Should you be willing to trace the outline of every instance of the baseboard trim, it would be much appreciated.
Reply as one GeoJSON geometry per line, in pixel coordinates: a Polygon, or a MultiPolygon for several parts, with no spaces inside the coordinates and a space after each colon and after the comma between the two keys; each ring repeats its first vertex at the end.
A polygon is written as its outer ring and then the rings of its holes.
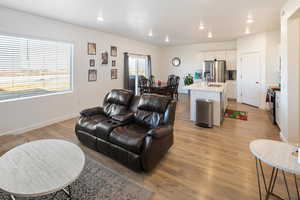
{"type": "Polygon", "coordinates": [[[280,139],[284,142],[288,143],[288,140],[287,139],[283,134],[281,130],[279,134],[280,134],[280,139]]]}
{"type": "Polygon", "coordinates": [[[73,113],[71,114],[65,115],[61,117],[59,117],[52,119],[39,123],[28,126],[23,128],[12,130],[6,131],[8,132],[0,133],[0,136],[7,135],[16,135],[24,133],[30,131],[47,126],[49,126],[49,125],[63,121],[74,118],[79,116],[78,113],[73,113]]]}

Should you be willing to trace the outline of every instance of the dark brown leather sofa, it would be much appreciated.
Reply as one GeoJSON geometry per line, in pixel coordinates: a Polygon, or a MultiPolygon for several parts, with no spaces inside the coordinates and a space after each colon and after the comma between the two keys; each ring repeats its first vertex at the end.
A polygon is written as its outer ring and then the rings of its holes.
{"type": "Polygon", "coordinates": [[[167,152],[169,148],[173,145],[173,127],[175,116],[176,102],[165,96],[153,94],[144,94],[141,96],[134,96],[131,91],[115,89],[106,95],[103,103],[103,107],[99,107],[83,110],[81,116],[76,125],[75,130],[78,139],[85,145],[114,159],[136,171],[150,171],[155,167],[167,152]]]}

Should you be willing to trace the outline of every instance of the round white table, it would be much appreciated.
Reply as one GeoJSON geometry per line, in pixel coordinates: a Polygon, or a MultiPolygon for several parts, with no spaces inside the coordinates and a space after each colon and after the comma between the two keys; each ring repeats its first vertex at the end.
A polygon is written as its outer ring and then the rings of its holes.
{"type": "Polygon", "coordinates": [[[64,191],[71,200],[72,198],[70,184],[74,182],[80,175],[85,165],[85,156],[82,150],[75,144],[62,140],[48,139],[50,140],[40,140],[27,143],[16,147],[4,154],[0,159],[0,188],[1,190],[10,194],[12,199],[16,199],[13,197],[37,197],[53,193],[53,199],[59,191],[64,191]]]}
{"type": "Polygon", "coordinates": [[[291,199],[285,173],[286,172],[293,174],[297,193],[298,200],[300,199],[299,194],[298,186],[297,184],[296,175],[300,175],[300,164],[297,163],[298,157],[292,154],[298,150],[298,147],[292,145],[287,143],[271,140],[262,139],[258,140],[250,142],[250,150],[256,159],[256,167],[258,184],[259,192],[260,199],[262,199],[262,193],[260,179],[260,174],[262,177],[263,185],[265,189],[266,193],[265,199],[267,200],[270,195],[276,196],[278,199],[284,199],[273,193],[274,187],[277,179],[278,171],[281,171],[284,179],[284,181],[288,195],[288,198],[291,199]],[[271,177],[268,185],[266,182],[264,171],[262,166],[261,161],[273,167],[271,177]]]}

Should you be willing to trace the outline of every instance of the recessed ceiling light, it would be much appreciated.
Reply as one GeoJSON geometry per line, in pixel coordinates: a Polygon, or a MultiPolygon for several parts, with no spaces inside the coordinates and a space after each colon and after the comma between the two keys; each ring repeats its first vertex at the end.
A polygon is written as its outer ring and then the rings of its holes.
{"type": "Polygon", "coordinates": [[[212,32],[209,32],[208,34],[208,38],[212,38],[213,37],[212,32]]]}
{"type": "Polygon", "coordinates": [[[104,20],[102,16],[98,16],[97,19],[98,22],[103,22],[104,20]]]}
{"type": "Polygon", "coordinates": [[[204,30],[205,28],[203,24],[200,24],[199,26],[199,30],[204,30]]]}
{"type": "Polygon", "coordinates": [[[153,33],[151,29],[148,34],[149,37],[152,37],[153,35],[153,33]]]}
{"type": "Polygon", "coordinates": [[[165,41],[165,42],[169,42],[170,40],[169,41],[169,36],[166,36],[165,41]]]}
{"type": "Polygon", "coordinates": [[[247,27],[245,31],[245,34],[250,34],[251,33],[249,28],[247,27]]]}
{"type": "Polygon", "coordinates": [[[249,24],[250,24],[254,22],[253,18],[249,18],[249,16],[246,22],[249,24]]]}

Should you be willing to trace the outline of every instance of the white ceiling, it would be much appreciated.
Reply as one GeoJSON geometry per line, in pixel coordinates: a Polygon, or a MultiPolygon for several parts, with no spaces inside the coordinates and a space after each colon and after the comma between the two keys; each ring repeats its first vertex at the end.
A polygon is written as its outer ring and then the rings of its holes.
{"type": "Polygon", "coordinates": [[[249,26],[252,33],[267,31],[279,28],[280,20],[280,9],[287,0],[126,0],[26,0],[0,0],[0,5],[42,16],[101,30],[145,42],[161,45],[177,45],[204,42],[233,40],[245,34],[247,14],[251,13],[255,21],[249,26]],[[207,28],[203,31],[199,31],[198,28],[201,20],[207,28]],[[97,16],[102,13],[104,21],[100,23],[96,20],[97,16]],[[212,31],[213,35],[212,39],[207,38],[208,30],[212,31]],[[151,28],[153,31],[153,37],[146,36],[151,28]],[[170,43],[163,42],[167,34],[170,39],[170,43]]]}

